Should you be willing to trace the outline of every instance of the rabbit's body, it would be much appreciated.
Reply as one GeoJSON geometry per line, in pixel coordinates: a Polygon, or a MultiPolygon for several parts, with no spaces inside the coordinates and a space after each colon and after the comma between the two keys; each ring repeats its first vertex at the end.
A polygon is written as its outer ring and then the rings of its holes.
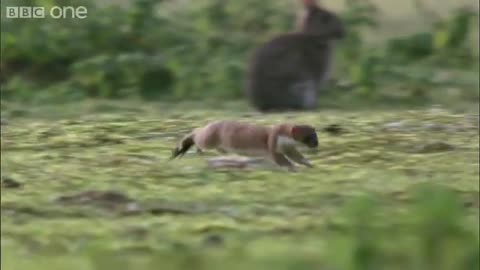
{"type": "Polygon", "coordinates": [[[317,91],[327,79],[330,73],[333,45],[328,42],[324,42],[322,38],[314,35],[308,35],[297,33],[292,33],[276,37],[256,51],[248,76],[247,88],[254,106],[263,111],[273,110],[302,109],[312,109],[316,107],[317,91]]]}
{"type": "Polygon", "coordinates": [[[300,27],[302,31],[280,35],[272,39],[261,46],[255,51],[249,69],[246,90],[253,105],[261,111],[315,109],[317,101],[317,91],[323,87],[331,73],[333,52],[335,39],[343,37],[343,26],[337,17],[331,13],[315,6],[310,8],[300,27]]]}

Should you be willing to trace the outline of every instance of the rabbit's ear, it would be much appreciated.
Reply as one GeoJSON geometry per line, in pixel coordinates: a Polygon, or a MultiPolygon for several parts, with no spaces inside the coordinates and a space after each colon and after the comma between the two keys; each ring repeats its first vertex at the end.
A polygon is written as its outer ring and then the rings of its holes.
{"type": "Polygon", "coordinates": [[[317,5],[316,1],[314,0],[302,0],[304,6],[308,8],[311,7],[316,7],[317,5]]]}

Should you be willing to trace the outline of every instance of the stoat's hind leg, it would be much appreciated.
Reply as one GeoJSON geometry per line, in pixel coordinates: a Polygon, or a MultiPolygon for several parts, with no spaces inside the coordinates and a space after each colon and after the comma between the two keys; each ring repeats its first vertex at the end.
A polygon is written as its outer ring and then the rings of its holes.
{"type": "Polygon", "coordinates": [[[177,147],[174,148],[171,155],[170,160],[174,159],[178,157],[179,158],[183,157],[190,148],[195,145],[194,139],[193,138],[194,134],[192,133],[191,133],[183,137],[182,139],[177,147]]]}

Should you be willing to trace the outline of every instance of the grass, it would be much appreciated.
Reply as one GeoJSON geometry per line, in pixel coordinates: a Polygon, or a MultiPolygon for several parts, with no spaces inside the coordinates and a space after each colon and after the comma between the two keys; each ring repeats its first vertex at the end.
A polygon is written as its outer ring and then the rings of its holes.
{"type": "MultiPolygon", "coordinates": [[[[2,178],[16,181],[21,187],[2,185],[1,209],[2,225],[2,266],[7,269],[103,269],[110,267],[125,269],[222,269],[227,264],[238,269],[310,269],[324,266],[330,269],[351,269],[344,265],[350,258],[348,230],[350,205],[367,193],[376,201],[373,217],[367,223],[396,231],[400,229],[398,241],[391,242],[392,234],[378,243],[388,259],[384,269],[412,269],[421,253],[413,242],[417,234],[406,229],[413,214],[412,202],[419,186],[426,183],[439,185],[457,194],[462,210],[463,227],[478,228],[479,160],[478,113],[476,106],[462,113],[440,108],[341,111],[331,109],[317,112],[262,115],[249,112],[242,104],[225,108],[208,109],[203,105],[143,105],[98,102],[85,104],[58,106],[56,118],[48,109],[23,109],[24,114],[11,114],[16,107],[12,104],[2,104],[3,113],[10,117],[2,128],[2,178]],[[313,124],[319,131],[319,152],[305,152],[315,167],[302,169],[294,174],[269,169],[217,171],[206,167],[206,159],[217,154],[197,155],[193,151],[180,160],[167,162],[171,150],[182,135],[194,127],[218,118],[234,118],[266,124],[272,124],[288,120],[313,124]],[[331,124],[339,124],[346,132],[335,136],[321,130],[331,124]],[[88,191],[112,191],[108,194],[83,193],[88,191]],[[397,255],[406,256],[402,263],[398,262],[397,255]],[[43,116],[35,110],[46,112],[43,116]]],[[[459,269],[445,264],[442,269],[459,269]]],[[[441,196],[440,205],[448,201],[441,196]]],[[[382,228],[373,235],[382,235],[382,228]]]]}
{"type": "MultiPolygon", "coordinates": [[[[317,112],[264,115],[254,113],[243,103],[233,102],[149,103],[137,101],[91,101],[60,104],[21,104],[2,101],[1,266],[5,269],[159,269],[225,269],[225,265],[233,269],[422,269],[465,270],[478,269],[479,184],[478,89],[478,71],[449,71],[444,72],[448,80],[423,87],[431,99],[414,104],[394,101],[409,95],[411,85],[403,81],[379,87],[395,97],[367,102],[356,100],[347,92],[335,98],[324,97],[317,112]],[[267,169],[251,170],[215,170],[208,168],[206,160],[219,154],[196,155],[193,151],[180,160],[167,162],[171,150],[180,137],[193,128],[220,118],[231,118],[265,124],[294,121],[312,124],[319,130],[319,151],[305,151],[315,168],[303,168],[295,174],[267,169]],[[338,124],[346,133],[332,135],[322,129],[332,124],[338,124]],[[424,103],[442,105],[435,108],[424,103]]],[[[429,19],[418,17],[409,1],[382,1],[382,25],[369,41],[415,31],[429,19]]],[[[442,14],[453,5],[451,0],[427,2],[442,14]]],[[[325,1],[327,6],[342,8],[334,1],[325,1]]],[[[421,73],[406,67],[412,74],[421,73]]]]}

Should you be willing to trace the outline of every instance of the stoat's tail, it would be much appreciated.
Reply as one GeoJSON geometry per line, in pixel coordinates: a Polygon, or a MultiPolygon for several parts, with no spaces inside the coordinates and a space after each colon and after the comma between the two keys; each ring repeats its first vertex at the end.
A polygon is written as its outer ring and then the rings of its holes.
{"type": "Polygon", "coordinates": [[[193,132],[182,138],[182,139],[177,147],[172,151],[172,155],[170,159],[171,160],[176,158],[177,157],[181,157],[195,144],[194,139],[194,134],[193,132]]]}

